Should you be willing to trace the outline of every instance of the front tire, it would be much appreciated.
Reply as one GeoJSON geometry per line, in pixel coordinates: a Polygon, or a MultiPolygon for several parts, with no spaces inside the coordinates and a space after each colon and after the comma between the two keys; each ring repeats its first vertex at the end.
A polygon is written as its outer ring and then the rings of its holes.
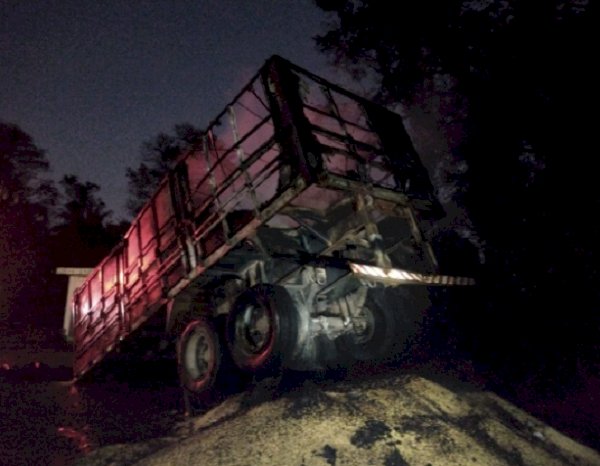
{"type": "Polygon", "coordinates": [[[236,301],[228,317],[226,327],[226,337],[232,359],[239,368],[247,372],[267,374],[273,373],[290,361],[297,341],[299,320],[298,312],[288,292],[281,286],[266,284],[262,284],[251,287],[240,295],[236,301]]]}
{"type": "Polygon", "coordinates": [[[197,318],[189,322],[179,337],[177,343],[177,359],[180,382],[184,389],[192,395],[197,396],[210,391],[215,384],[221,363],[221,347],[218,335],[212,323],[205,318],[197,318]]]}

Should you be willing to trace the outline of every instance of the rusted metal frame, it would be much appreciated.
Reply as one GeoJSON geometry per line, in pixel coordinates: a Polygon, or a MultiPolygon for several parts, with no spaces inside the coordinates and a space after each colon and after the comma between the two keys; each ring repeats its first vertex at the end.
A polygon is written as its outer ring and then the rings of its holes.
{"type": "Polygon", "coordinates": [[[315,228],[305,222],[297,217],[290,214],[286,214],[289,216],[302,227],[314,235],[318,239],[328,246],[331,246],[331,240],[324,235],[323,235],[315,228]]]}
{"type": "MultiPolygon", "coordinates": [[[[91,294],[89,285],[86,283],[82,289],[83,291],[78,295],[81,302],[82,295],[85,295],[82,297],[86,300],[86,304],[88,311],[81,318],[82,334],[87,334],[90,326],[90,321],[92,320],[91,307],[91,297],[90,299],[91,294]]],[[[82,312],[80,309],[79,311],[80,315],[82,312]]]]}
{"type": "MultiPolygon", "coordinates": [[[[206,133],[213,130],[212,128],[219,125],[221,119],[226,115],[228,107],[236,104],[236,103],[245,93],[249,92],[256,96],[256,94],[253,88],[254,84],[260,80],[264,69],[261,69],[252,77],[246,86],[244,86],[240,92],[236,94],[233,98],[217,116],[210,121],[207,127],[206,133]]],[[[261,99],[257,95],[257,99],[264,105],[261,99]]],[[[264,68],[268,65],[266,65],[262,68],[264,68]]]]}
{"type": "Polygon", "coordinates": [[[363,108],[368,107],[377,107],[379,111],[398,117],[400,117],[396,113],[381,105],[375,103],[365,98],[355,94],[342,87],[323,78],[281,57],[275,57],[281,62],[285,64],[285,66],[293,72],[305,78],[307,78],[317,84],[325,87],[354,101],[360,104],[363,108]]]}
{"type": "MultiPolygon", "coordinates": [[[[265,105],[261,98],[254,91],[253,86],[261,76],[260,70],[251,80],[216,117],[210,122],[203,138],[202,150],[206,157],[208,172],[206,176],[198,182],[194,190],[198,189],[198,187],[208,180],[210,185],[210,178],[214,175],[213,171],[214,167],[222,163],[225,158],[263,125],[271,118],[270,114],[264,117],[252,128],[230,147],[229,146],[220,157],[215,146],[216,161],[212,168],[206,151],[206,135],[210,135],[214,134],[213,128],[219,125],[221,121],[227,114],[229,108],[234,106],[239,99],[247,92],[252,93],[263,106],[265,105]]],[[[186,158],[190,156],[189,153],[186,158]]]]}
{"type": "MultiPolygon", "coordinates": [[[[244,167],[249,167],[255,163],[275,145],[275,141],[274,137],[270,137],[267,141],[260,146],[244,163],[244,167]]],[[[199,206],[198,206],[193,209],[194,213],[203,211],[212,205],[212,198],[209,199],[199,206]]],[[[202,182],[208,180],[208,175],[206,175],[201,181],[197,183],[194,189],[194,193],[198,189],[202,182]]],[[[230,177],[226,182],[222,184],[222,189],[226,189],[232,182],[230,177]]]]}
{"type": "MultiPolygon", "coordinates": [[[[360,165],[364,165],[364,159],[359,156],[356,152],[352,152],[342,147],[338,147],[327,144],[329,143],[324,143],[320,143],[321,148],[321,152],[324,156],[339,154],[343,155],[345,157],[353,160],[360,165]]],[[[382,167],[383,170],[387,171],[383,165],[379,164],[378,163],[377,167],[382,167]]],[[[341,139],[337,138],[335,139],[340,142],[345,142],[341,139]]],[[[316,130],[315,133],[324,134],[320,131],[316,130]]],[[[371,147],[364,149],[370,151],[371,147]]],[[[360,181],[365,185],[365,181],[360,181]]],[[[327,170],[327,167],[324,168],[327,170]]]]}
{"type": "MultiPolygon", "coordinates": [[[[397,203],[402,209],[409,224],[413,236],[418,243],[424,247],[431,266],[438,271],[438,263],[431,246],[429,242],[425,240],[420,228],[410,201],[405,194],[383,188],[373,187],[369,190],[369,194],[376,198],[397,203]]],[[[347,179],[327,172],[326,176],[319,180],[319,185],[347,191],[358,192],[364,189],[364,184],[356,181],[347,179]]]]}
{"type": "MultiPolygon", "coordinates": [[[[159,269],[161,276],[164,276],[164,273],[172,268],[174,264],[178,263],[180,260],[181,246],[178,244],[174,249],[174,253],[169,256],[166,260],[162,261],[159,269]]],[[[172,242],[177,243],[177,238],[172,242]]]]}
{"type": "MultiPolygon", "coordinates": [[[[205,238],[218,226],[219,222],[226,220],[227,216],[232,212],[230,211],[222,211],[221,213],[215,212],[214,215],[216,218],[209,223],[208,221],[204,222],[202,226],[206,225],[206,229],[205,227],[200,234],[195,234],[193,240],[194,242],[198,242],[205,238]]],[[[260,218],[264,216],[259,209],[259,212],[255,214],[255,218],[260,218]]],[[[224,242],[227,243],[231,242],[231,236],[226,236],[224,242]]],[[[276,172],[274,169],[272,173],[276,172]]]]}
{"type": "MultiPolygon", "coordinates": [[[[259,114],[240,101],[236,101],[234,106],[239,106],[240,107],[246,112],[259,119],[260,120],[264,118],[264,117],[259,114]]],[[[269,110],[262,101],[259,100],[265,109],[269,110]]],[[[258,98],[256,93],[252,92],[249,92],[253,95],[258,98]]],[[[230,108],[233,108],[233,106],[230,106],[230,108]]]]}
{"type": "MultiPolygon", "coordinates": [[[[157,281],[163,281],[165,268],[164,266],[166,261],[163,260],[161,252],[162,236],[163,229],[159,226],[157,205],[158,193],[166,188],[161,187],[156,193],[151,202],[152,218],[152,222],[154,233],[153,241],[155,239],[155,261],[158,261],[155,280],[150,283],[154,284],[157,281]]],[[[166,222],[167,226],[174,217],[174,213],[166,222]]],[[[166,189],[168,189],[170,194],[170,187],[167,183],[166,189]]],[[[164,285],[160,287],[164,290],[164,285]]],[[[148,268],[152,266],[149,264],[148,268]]]]}
{"type": "MultiPolygon", "coordinates": [[[[321,144],[321,151],[324,156],[331,154],[341,154],[344,156],[351,158],[359,163],[364,162],[364,159],[359,159],[353,154],[349,152],[342,148],[335,147],[324,144],[321,144]]],[[[371,162],[369,167],[378,169],[385,173],[385,177],[379,180],[372,180],[368,183],[373,186],[381,186],[381,181],[386,180],[390,178],[394,179],[394,174],[385,165],[380,162],[371,162]],[[377,181],[377,184],[374,182],[377,181]]],[[[326,166],[326,170],[331,173],[334,173],[329,171],[326,166]]]]}
{"type": "Polygon", "coordinates": [[[278,57],[272,57],[261,70],[262,81],[265,93],[268,100],[275,129],[275,135],[282,149],[282,167],[280,177],[285,182],[293,178],[292,173],[299,173],[307,185],[316,180],[319,174],[323,169],[319,145],[311,131],[310,124],[303,112],[303,101],[300,93],[298,76],[291,71],[288,62],[278,57]],[[291,173],[287,173],[288,168],[291,173]]]}
{"type": "MultiPolygon", "coordinates": [[[[275,157],[263,167],[261,169],[256,175],[255,180],[265,175],[265,179],[256,187],[258,187],[273,175],[277,169],[277,165],[280,161],[278,157],[275,157]]],[[[251,158],[248,159],[248,166],[252,165],[274,145],[274,140],[271,138],[253,154],[251,158]]],[[[202,226],[209,224],[209,219],[216,217],[217,222],[227,216],[230,212],[225,209],[221,209],[222,212],[214,211],[202,225],[197,227],[195,231],[195,236],[198,236],[198,233],[202,226]]],[[[227,183],[223,184],[216,195],[219,195],[231,185],[231,177],[227,183]]],[[[200,236],[204,237],[206,233],[212,230],[216,225],[210,225],[203,230],[200,236]]],[[[197,210],[202,210],[209,207],[210,203],[206,202],[201,206],[203,207],[197,210]]],[[[241,193],[237,193],[227,202],[230,203],[237,196],[241,193]]],[[[260,206],[258,206],[258,211],[260,211],[260,206]]]]}
{"type": "MultiPolygon", "coordinates": [[[[235,209],[223,206],[219,211],[214,211],[203,224],[196,229],[195,237],[202,238],[215,227],[219,220],[226,219],[229,214],[235,211],[235,209]],[[205,229],[201,227],[205,225],[205,229]],[[198,233],[201,231],[202,229],[202,233],[198,233]]],[[[265,170],[261,171],[261,174],[266,174],[266,178],[263,182],[275,173],[277,169],[277,159],[268,164],[269,171],[265,170]]],[[[242,193],[236,193],[232,198],[228,200],[226,205],[228,206],[234,202],[242,193]]],[[[260,205],[258,211],[255,215],[260,215],[260,205]]]]}
{"type": "MultiPolygon", "coordinates": [[[[124,270],[124,291],[123,295],[127,302],[128,303],[133,301],[131,291],[135,283],[130,283],[131,270],[139,269],[140,251],[140,242],[139,237],[140,231],[139,224],[140,212],[132,223],[125,240],[125,245],[128,249],[132,240],[131,228],[138,231],[137,232],[133,239],[137,241],[136,248],[137,246],[138,253],[133,264],[129,262],[129,254],[124,254],[124,261],[127,265],[124,270]]],[[[138,280],[140,279],[138,270],[138,280]]]]}
{"type": "MultiPolygon", "coordinates": [[[[159,260],[158,274],[163,278],[166,271],[170,270],[175,263],[179,262],[180,258],[180,252],[181,246],[178,242],[177,234],[171,241],[164,246],[167,248],[174,244],[173,250],[170,254],[163,257],[163,253],[161,250],[157,251],[157,256],[159,260]]],[[[176,229],[176,222],[173,215],[167,222],[165,226],[171,224],[171,229],[176,229]]],[[[162,230],[157,233],[160,238],[162,230]]],[[[186,221],[182,220],[182,222],[188,222],[186,221]]],[[[163,231],[168,228],[164,228],[163,231]]]]}
{"type": "MultiPolygon", "coordinates": [[[[347,142],[345,138],[339,134],[315,125],[310,125],[313,132],[327,137],[329,140],[333,140],[344,144],[347,142]]],[[[374,154],[372,158],[382,155],[386,155],[384,151],[377,147],[364,142],[355,140],[355,145],[363,150],[374,154]]],[[[344,153],[354,157],[358,161],[365,162],[359,155],[348,150],[332,146],[328,146],[324,143],[320,143],[321,146],[330,147],[340,151],[344,151],[344,153]]]]}
{"type": "Polygon", "coordinates": [[[345,244],[350,240],[354,240],[358,238],[364,229],[365,225],[361,223],[360,224],[344,229],[343,233],[336,238],[330,240],[331,244],[327,247],[317,253],[318,256],[323,256],[331,254],[334,251],[340,249],[341,246],[345,244]]]}
{"type": "Polygon", "coordinates": [[[113,324],[118,323],[118,317],[114,317],[106,321],[103,331],[99,331],[92,334],[90,339],[89,337],[83,346],[77,344],[78,353],[77,353],[80,357],[77,359],[81,359],[81,355],[85,354],[90,348],[94,346],[98,339],[100,339],[106,332],[106,330],[109,330],[113,324]]]}
{"type": "MultiPolygon", "coordinates": [[[[338,117],[330,115],[331,114],[308,103],[304,102],[303,104],[305,108],[309,109],[311,111],[320,115],[334,119],[338,119],[338,117]]],[[[365,127],[358,124],[345,119],[341,114],[339,116],[347,126],[351,126],[363,131],[371,133],[374,133],[373,129],[369,127],[365,127]]],[[[313,126],[319,126],[314,124],[313,124],[313,126]]]]}
{"type": "MultiPolygon", "coordinates": [[[[212,131],[210,128],[207,132],[207,135],[203,136],[202,140],[203,152],[207,166],[209,178],[209,184],[212,194],[213,202],[215,206],[217,211],[221,210],[220,201],[217,194],[217,189],[215,176],[214,172],[214,168],[211,164],[209,151],[210,153],[208,138],[213,139],[212,145],[215,146],[214,138],[212,131]]],[[[228,228],[227,224],[223,220],[222,225],[223,229],[226,235],[228,234],[228,228]]],[[[219,157],[215,147],[213,147],[214,151],[217,155],[217,161],[215,167],[218,163],[219,157]]]]}
{"type": "MultiPolygon", "coordinates": [[[[210,185],[211,176],[214,177],[214,170],[224,162],[228,156],[235,151],[239,157],[242,144],[270,120],[272,116],[268,115],[263,118],[241,137],[237,134],[237,130],[233,121],[232,124],[234,140],[234,144],[224,150],[220,156],[216,146],[214,152],[216,156],[214,165],[211,167],[209,161],[207,160],[208,173],[197,183],[193,190],[197,190],[199,186],[203,185],[208,181],[210,185]]],[[[239,166],[233,172],[244,172],[262,153],[255,157],[250,157],[246,160],[239,158],[239,166]]],[[[228,177],[227,181],[221,185],[215,195],[219,195],[223,191],[237,179],[239,175],[228,177]]],[[[268,141],[253,153],[253,156],[269,143],[268,141]]],[[[210,128],[207,133],[214,134],[210,128]]],[[[232,104],[226,109],[233,109],[232,104]]]]}
{"type": "Polygon", "coordinates": [[[92,298],[92,284],[96,275],[99,276],[101,292],[102,292],[102,268],[98,268],[93,272],[92,272],[88,287],[89,301],[90,305],[88,315],[89,313],[91,322],[88,322],[88,328],[95,329],[100,323],[99,321],[102,314],[103,301],[101,296],[99,301],[93,307],[91,306],[92,298]],[[91,318],[95,313],[99,313],[98,318],[93,320],[91,318]]]}
{"type": "MultiPolygon", "coordinates": [[[[222,119],[226,116],[229,107],[235,106],[237,102],[245,93],[249,92],[256,97],[259,102],[268,110],[269,109],[258,95],[254,89],[254,84],[260,80],[262,71],[262,70],[253,76],[249,82],[230,102],[208,125],[205,134],[202,139],[203,141],[201,152],[205,153],[206,149],[206,134],[213,134],[213,128],[219,125],[222,119]]],[[[227,156],[233,147],[234,149],[237,144],[241,144],[261,126],[269,120],[271,116],[267,115],[250,130],[235,144],[224,153],[223,157],[227,156]]],[[[208,173],[203,179],[199,181],[194,189],[198,189],[198,186],[209,180],[212,172],[209,161],[207,160],[208,173]]],[[[215,151],[217,158],[215,165],[217,165],[222,161],[217,152],[215,151]]],[[[184,158],[191,157],[190,152],[184,158]]]]}
{"type": "Polygon", "coordinates": [[[120,324],[121,336],[126,332],[126,316],[124,302],[124,292],[125,294],[124,285],[125,274],[124,265],[124,243],[120,243],[120,248],[117,253],[116,257],[117,263],[117,276],[119,297],[118,302],[119,310],[120,324]]]}
{"type": "MultiPolygon", "coordinates": [[[[215,166],[219,165],[235,150],[236,150],[252,135],[261,127],[271,119],[271,115],[267,115],[251,129],[247,132],[236,142],[228,148],[219,156],[217,152],[217,157],[215,162],[215,166]]],[[[194,189],[195,190],[209,180],[211,169],[200,181],[199,180],[194,189]]],[[[243,168],[244,164],[240,164],[240,168],[243,168]]],[[[272,135],[271,137],[268,139],[272,139],[272,135]]]]}
{"type": "Polygon", "coordinates": [[[341,115],[337,104],[331,92],[330,88],[322,85],[322,92],[324,93],[335,118],[345,134],[345,144],[348,149],[349,153],[353,154],[358,160],[358,174],[363,182],[368,183],[366,168],[368,170],[370,160],[366,159],[366,163],[360,163],[361,159],[356,150],[356,140],[352,137],[348,131],[345,121],[341,115]]]}
{"type": "MultiPolygon", "coordinates": [[[[158,194],[162,189],[163,185],[168,183],[168,178],[164,178],[157,189],[153,194],[151,198],[148,202],[136,216],[136,217],[130,226],[130,230],[133,226],[137,226],[138,234],[137,232],[138,250],[138,275],[144,284],[144,279],[141,266],[142,253],[141,236],[141,218],[145,211],[149,209],[151,210],[152,221],[154,233],[154,237],[158,236],[157,218],[155,205],[158,194]]],[[[129,272],[130,264],[128,264],[127,270],[123,277],[129,272]]],[[[125,245],[129,240],[129,235],[127,235],[125,245]]],[[[159,257],[158,250],[156,252],[157,259],[159,257]]],[[[133,301],[140,298],[136,297],[133,301]]]]}
{"type": "MultiPolygon", "coordinates": [[[[327,171],[319,179],[318,185],[325,188],[337,189],[338,190],[355,192],[359,190],[364,190],[365,184],[359,181],[349,179],[327,171]]],[[[409,203],[409,199],[406,194],[390,189],[375,186],[371,187],[370,194],[375,198],[396,203],[401,206],[407,206],[409,203]]]]}
{"type": "Polygon", "coordinates": [[[262,224],[283,207],[290,202],[307,187],[304,179],[298,177],[291,187],[284,191],[267,206],[261,212],[260,217],[253,219],[232,236],[229,242],[226,242],[207,257],[205,259],[202,264],[198,264],[195,269],[190,272],[187,277],[183,278],[169,290],[168,297],[174,297],[185,288],[206,270],[218,262],[228,252],[245,239],[253,235],[258,228],[262,224]]]}
{"type": "Polygon", "coordinates": [[[166,303],[166,298],[163,296],[156,300],[151,302],[148,301],[147,294],[147,289],[152,285],[159,281],[161,277],[157,275],[155,278],[150,281],[145,282],[138,292],[128,300],[128,307],[130,307],[145,298],[144,306],[145,310],[135,322],[132,322],[130,318],[128,321],[129,325],[128,333],[134,331],[146,318],[142,319],[141,316],[145,316],[152,315],[156,312],[161,305],[166,303]],[[147,313],[149,306],[157,305],[157,309],[154,309],[152,313],[147,313]]]}
{"type": "MultiPolygon", "coordinates": [[[[174,214],[171,221],[174,221],[175,250],[171,257],[165,264],[165,274],[174,267],[175,262],[180,262],[183,268],[187,272],[194,268],[200,255],[194,248],[191,239],[193,235],[194,223],[193,225],[194,210],[194,206],[192,202],[192,195],[198,190],[200,182],[192,189],[190,179],[189,161],[196,158],[202,161],[203,152],[197,147],[186,153],[184,158],[176,165],[174,170],[169,173],[170,204],[173,208],[174,214]]],[[[162,294],[166,295],[168,288],[165,283],[162,294]]],[[[206,180],[208,173],[201,180],[206,180]]]]}
{"type": "Polygon", "coordinates": [[[104,266],[108,261],[108,259],[102,261],[102,265],[98,268],[99,270],[99,275],[101,295],[100,300],[101,305],[100,308],[100,313],[99,317],[104,321],[106,318],[106,301],[105,297],[106,291],[104,286],[105,284],[104,277],[105,275],[104,270],[104,266]]]}
{"type": "Polygon", "coordinates": [[[439,264],[436,258],[430,243],[425,238],[422,232],[415,214],[413,207],[409,204],[405,208],[406,215],[409,222],[409,224],[413,236],[417,241],[425,250],[426,255],[434,271],[439,270],[439,264]]]}
{"type": "MultiPolygon", "coordinates": [[[[135,267],[137,269],[138,275],[136,282],[141,282],[141,287],[135,295],[129,294],[128,299],[128,303],[133,303],[140,299],[144,293],[144,288],[145,283],[144,274],[142,270],[142,263],[143,251],[141,239],[141,219],[143,214],[146,209],[142,209],[135,221],[136,227],[136,233],[137,246],[138,254],[135,261],[136,262],[135,267]]],[[[131,284],[129,292],[131,293],[131,288],[132,290],[134,284],[131,284]]]]}
{"type": "Polygon", "coordinates": [[[383,240],[372,214],[372,210],[373,198],[367,185],[361,190],[356,191],[355,196],[357,204],[357,213],[364,224],[366,236],[368,241],[371,245],[374,256],[375,263],[379,266],[384,267],[391,267],[392,263],[390,258],[385,252],[383,246],[383,240]]]}
{"type": "MultiPolygon", "coordinates": [[[[250,83],[252,84],[248,86],[247,92],[251,93],[262,105],[270,114],[270,109],[260,96],[259,96],[254,88],[254,83],[250,83]]],[[[257,76],[258,78],[258,73],[257,76]]]]}
{"type": "Polygon", "coordinates": [[[401,249],[407,253],[414,253],[414,249],[413,249],[406,245],[407,240],[412,239],[412,235],[409,237],[407,237],[397,242],[389,247],[385,249],[386,254],[390,255],[396,251],[396,250],[401,249]]]}
{"type": "MultiPolygon", "coordinates": [[[[202,239],[217,226],[219,221],[225,219],[230,212],[223,209],[220,211],[213,211],[211,215],[200,225],[194,230],[194,237],[196,241],[202,239]]],[[[265,173],[267,174],[266,180],[277,170],[278,158],[275,158],[265,165],[260,172],[261,175],[265,173]]]]}
{"type": "MultiPolygon", "coordinates": [[[[342,148],[332,146],[320,142],[322,154],[337,153],[352,159],[362,167],[367,166],[367,171],[370,166],[376,168],[387,174],[386,178],[394,178],[394,174],[383,163],[373,161],[376,157],[385,155],[385,152],[379,147],[360,141],[348,136],[352,139],[352,143],[354,147],[372,154],[370,157],[366,158],[359,156],[356,150],[345,150],[342,148]]],[[[348,146],[347,138],[339,134],[316,125],[311,125],[313,132],[323,135],[333,140],[348,146]]],[[[365,182],[372,185],[375,180],[369,180],[365,182]]],[[[371,130],[370,132],[377,136],[377,134],[371,130]]]]}
{"type": "MultiPolygon", "coordinates": [[[[333,251],[337,250],[350,239],[359,235],[360,231],[364,229],[364,225],[360,221],[357,216],[351,216],[353,217],[346,218],[343,224],[333,228],[333,230],[338,232],[338,235],[331,235],[331,228],[324,236],[329,238],[328,240],[330,244],[318,252],[314,254],[315,257],[328,258],[333,251]]],[[[299,266],[282,277],[278,281],[278,283],[284,283],[297,273],[301,266],[299,266]]]]}
{"type": "Polygon", "coordinates": [[[323,78],[281,57],[276,57],[279,61],[284,63],[291,71],[308,79],[321,86],[323,86],[356,102],[362,105],[375,105],[388,113],[396,115],[394,112],[365,98],[355,94],[342,87],[323,78]]]}
{"type": "MultiPolygon", "coordinates": [[[[319,85],[326,87],[331,90],[353,100],[361,105],[366,111],[367,117],[371,119],[371,109],[376,110],[381,115],[385,116],[389,115],[391,119],[397,120],[401,118],[400,116],[383,106],[374,103],[362,97],[353,94],[341,87],[328,81],[321,77],[314,74],[307,70],[285,60],[279,57],[280,61],[285,63],[290,70],[310,80],[319,85]]],[[[411,147],[411,153],[414,153],[414,149],[411,147]]]]}
{"type": "MultiPolygon", "coordinates": [[[[376,198],[375,203],[377,206],[378,210],[382,211],[386,215],[400,218],[407,222],[411,229],[411,219],[410,215],[413,210],[412,206],[408,207],[392,204],[387,201],[383,201],[376,198]]],[[[414,249],[406,245],[406,242],[415,238],[412,229],[411,234],[393,244],[384,250],[386,254],[390,255],[399,249],[401,249],[410,254],[415,253],[414,249]]]]}
{"type": "MultiPolygon", "coordinates": [[[[244,162],[244,166],[246,169],[255,163],[275,145],[274,137],[271,137],[261,146],[244,162]]],[[[198,212],[202,212],[211,207],[213,203],[213,197],[211,196],[202,204],[194,208],[194,215],[198,212]]],[[[229,177],[219,188],[216,194],[217,197],[230,186],[237,177],[229,177]]],[[[264,172],[266,168],[276,162],[278,158],[276,158],[268,164],[267,163],[259,173],[264,172]]],[[[208,180],[209,174],[203,178],[203,181],[208,180]]],[[[199,182],[194,189],[197,190],[201,182],[199,182]]]]}
{"type": "MultiPolygon", "coordinates": [[[[340,208],[353,204],[354,200],[349,197],[344,197],[337,200],[334,205],[331,205],[323,209],[319,209],[315,207],[309,207],[301,205],[289,205],[283,208],[280,213],[288,216],[296,220],[298,216],[315,220],[321,223],[321,225],[325,225],[329,226],[332,224],[331,219],[332,212],[340,208]]],[[[309,186],[309,187],[321,185],[317,183],[309,186]]]]}
{"type": "MultiPolygon", "coordinates": [[[[256,186],[256,188],[260,187],[266,180],[270,178],[273,174],[278,169],[281,162],[280,157],[281,154],[277,154],[272,160],[264,164],[264,165],[256,175],[253,181],[259,181],[262,175],[264,178],[256,186]]],[[[274,147],[276,143],[274,136],[263,146],[267,149],[262,152],[262,146],[261,148],[261,152],[258,156],[254,155],[252,157],[252,161],[248,165],[252,165],[259,162],[260,157],[268,152],[268,150],[274,147]]]]}
{"type": "MultiPolygon", "coordinates": [[[[138,281],[142,281],[141,285],[145,285],[145,279],[140,262],[142,257],[141,234],[140,222],[141,212],[137,217],[135,224],[137,231],[136,233],[137,245],[138,254],[136,258],[135,264],[129,264],[125,271],[125,258],[124,249],[122,249],[122,255],[123,259],[121,263],[123,273],[122,276],[129,275],[130,270],[137,269],[138,278],[132,286],[126,287],[125,286],[124,280],[120,280],[122,289],[122,298],[128,297],[130,302],[134,302],[141,298],[143,294],[141,290],[135,295],[131,295],[131,289],[136,285],[138,281]]],[[[90,296],[91,290],[89,286],[86,286],[86,291],[90,316],[92,311],[90,304],[90,296]]],[[[87,346],[92,345],[103,334],[100,331],[95,338],[89,342],[87,346]]],[[[253,83],[259,75],[256,75],[247,87],[251,89],[253,83]]],[[[135,323],[138,324],[147,319],[147,316],[143,316],[135,323]]],[[[90,360],[87,365],[93,365],[97,361],[90,360]]],[[[235,101],[239,96],[245,92],[246,88],[234,99],[235,101]]],[[[101,278],[101,288],[104,288],[103,280],[101,278]]],[[[103,273],[101,268],[98,273],[103,273]]],[[[262,103],[262,99],[258,100],[262,103]]],[[[159,255],[157,252],[157,259],[159,255]]],[[[255,95],[253,88],[252,91],[255,95]]],[[[216,118],[218,120],[220,116],[216,118]]]]}

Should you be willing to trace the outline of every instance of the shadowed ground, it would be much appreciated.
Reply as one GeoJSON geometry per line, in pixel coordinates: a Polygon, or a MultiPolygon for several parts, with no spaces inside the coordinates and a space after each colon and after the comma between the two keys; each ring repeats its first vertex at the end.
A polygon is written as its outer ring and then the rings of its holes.
{"type": "Polygon", "coordinates": [[[494,465],[520,466],[525,465],[555,466],[574,465],[600,465],[600,456],[597,452],[574,441],[495,395],[470,385],[414,375],[385,375],[366,381],[316,383],[307,381],[282,389],[278,380],[268,379],[256,385],[253,390],[232,397],[203,415],[192,418],[179,425],[172,436],[132,445],[115,445],[97,450],[77,463],[87,465],[221,465],[380,465],[389,466],[494,465]]]}

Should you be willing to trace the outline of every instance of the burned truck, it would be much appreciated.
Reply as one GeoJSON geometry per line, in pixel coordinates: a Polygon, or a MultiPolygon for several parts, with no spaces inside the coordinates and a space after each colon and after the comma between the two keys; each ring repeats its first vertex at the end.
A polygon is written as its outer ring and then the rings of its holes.
{"type": "Polygon", "coordinates": [[[75,355],[74,372],[78,380],[137,341],[155,345],[158,352],[172,348],[182,386],[189,394],[200,394],[213,387],[221,372],[234,369],[253,375],[281,369],[312,370],[360,361],[383,360],[406,351],[422,320],[429,286],[469,285],[470,279],[439,274],[435,255],[423,232],[423,222],[433,222],[441,213],[429,177],[411,143],[400,116],[276,56],[268,59],[262,68],[201,134],[196,145],[179,159],[131,224],[123,239],[76,290],[72,302],[75,355]]]}

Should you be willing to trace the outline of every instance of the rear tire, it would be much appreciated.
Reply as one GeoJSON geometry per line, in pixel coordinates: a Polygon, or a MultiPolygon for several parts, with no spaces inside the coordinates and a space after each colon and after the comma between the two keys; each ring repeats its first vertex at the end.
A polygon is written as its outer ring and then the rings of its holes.
{"type": "Polygon", "coordinates": [[[297,341],[299,320],[298,312],[288,292],[281,286],[266,284],[261,284],[250,288],[239,296],[227,318],[226,331],[226,338],[232,359],[238,368],[244,371],[269,375],[275,372],[290,361],[297,341]]]}
{"type": "Polygon", "coordinates": [[[370,290],[364,308],[366,314],[367,328],[359,334],[350,333],[340,336],[336,341],[336,346],[340,355],[348,356],[357,361],[390,362],[396,360],[399,356],[407,354],[413,343],[417,340],[421,330],[429,300],[425,289],[380,289],[370,290]]]}

